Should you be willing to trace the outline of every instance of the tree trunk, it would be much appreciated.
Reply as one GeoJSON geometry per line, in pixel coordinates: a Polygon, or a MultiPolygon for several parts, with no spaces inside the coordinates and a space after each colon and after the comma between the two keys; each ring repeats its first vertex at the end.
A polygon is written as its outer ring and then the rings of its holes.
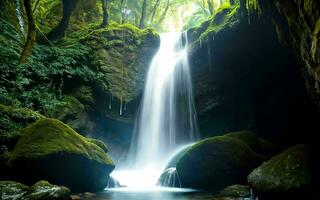
{"type": "Polygon", "coordinates": [[[119,23],[124,24],[125,22],[125,15],[123,11],[124,7],[124,2],[125,4],[124,0],[121,0],[120,9],[121,14],[120,12],[121,16],[121,22],[119,23]]]}
{"type": "Polygon", "coordinates": [[[146,15],[147,7],[147,0],[144,0],[143,3],[142,7],[141,16],[139,28],[141,29],[145,28],[146,15]]]}
{"type": "Polygon", "coordinates": [[[101,0],[102,2],[103,17],[103,21],[101,25],[101,28],[104,28],[109,25],[109,20],[108,5],[108,0],[101,0]]]}
{"type": "Polygon", "coordinates": [[[157,0],[152,12],[152,14],[150,22],[152,23],[154,19],[155,15],[155,14],[160,3],[160,0],[157,0]]]}
{"type": "Polygon", "coordinates": [[[170,0],[167,0],[166,7],[160,18],[160,20],[156,23],[159,25],[162,23],[166,16],[170,6],[170,0]]]}
{"type": "Polygon", "coordinates": [[[59,25],[52,30],[48,35],[48,39],[53,40],[59,39],[64,36],[64,34],[68,26],[72,13],[74,10],[79,0],[62,0],[63,6],[63,16],[59,25]]]}
{"type": "Polygon", "coordinates": [[[28,30],[27,39],[19,61],[20,65],[21,63],[25,63],[30,55],[32,54],[32,50],[35,42],[36,32],[35,21],[34,19],[30,0],[24,0],[24,6],[25,8],[28,21],[28,30]]]}

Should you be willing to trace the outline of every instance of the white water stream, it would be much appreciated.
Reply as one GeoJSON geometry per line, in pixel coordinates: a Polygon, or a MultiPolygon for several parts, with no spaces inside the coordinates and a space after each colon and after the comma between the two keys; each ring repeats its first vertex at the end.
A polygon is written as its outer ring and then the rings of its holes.
{"type": "Polygon", "coordinates": [[[141,188],[154,187],[168,159],[181,146],[194,142],[198,137],[196,114],[193,101],[193,94],[188,59],[187,48],[188,44],[187,35],[184,33],[172,32],[174,33],[165,33],[160,35],[161,41],[160,48],[149,67],[142,102],[139,113],[129,154],[128,166],[128,170],[115,171],[112,175],[115,178],[123,185],[133,188],[141,188]]]}

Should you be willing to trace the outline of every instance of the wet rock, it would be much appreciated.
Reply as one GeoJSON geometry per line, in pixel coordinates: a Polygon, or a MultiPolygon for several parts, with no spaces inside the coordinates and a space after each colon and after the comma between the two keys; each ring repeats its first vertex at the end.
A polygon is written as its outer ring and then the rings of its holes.
{"type": "Polygon", "coordinates": [[[105,151],[94,142],[80,135],[68,126],[58,120],[48,118],[39,120],[22,130],[22,136],[12,152],[9,153],[9,159],[7,164],[9,167],[9,177],[20,182],[30,185],[40,180],[47,180],[55,184],[68,186],[74,192],[96,191],[104,189],[107,184],[108,176],[115,167],[112,161],[108,156],[105,151]]]}
{"type": "Polygon", "coordinates": [[[22,198],[28,191],[29,189],[30,188],[20,183],[11,181],[1,181],[0,184],[0,199],[4,200],[17,199],[22,199],[22,198]]]}
{"type": "Polygon", "coordinates": [[[261,197],[267,199],[271,197],[285,197],[289,198],[302,199],[307,198],[311,191],[307,191],[311,189],[311,171],[310,148],[306,145],[299,145],[286,150],[268,161],[264,163],[259,167],[253,170],[248,177],[248,182],[261,197]]]}
{"type": "Polygon", "coordinates": [[[177,170],[181,181],[182,187],[201,189],[211,190],[215,191],[220,190],[227,186],[235,184],[245,184],[247,175],[256,167],[260,165],[264,158],[255,152],[246,144],[234,138],[224,136],[220,136],[203,140],[191,146],[191,147],[180,159],[177,164],[177,170]]]}
{"type": "Polygon", "coordinates": [[[11,181],[1,181],[0,184],[0,195],[1,193],[0,199],[5,200],[13,200],[11,199],[18,200],[66,200],[70,199],[70,191],[68,188],[61,186],[52,185],[46,181],[40,181],[35,184],[31,187],[26,186],[20,183],[11,181]]]}
{"type": "Polygon", "coordinates": [[[223,197],[227,197],[250,198],[251,196],[251,190],[249,186],[245,185],[231,185],[233,186],[229,186],[222,190],[217,196],[223,197]]]}
{"type": "Polygon", "coordinates": [[[176,169],[177,168],[168,168],[163,172],[157,182],[157,186],[170,187],[176,187],[181,188],[181,183],[179,175],[176,169]]]}
{"type": "Polygon", "coordinates": [[[61,186],[51,185],[49,182],[45,181],[39,181],[31,187],[29,191],[24,197],[25,199],[36,200],[42,200],[46,199],[55,200],[66,200],[70,199],[70,191],[68,188],[61,186]]]}

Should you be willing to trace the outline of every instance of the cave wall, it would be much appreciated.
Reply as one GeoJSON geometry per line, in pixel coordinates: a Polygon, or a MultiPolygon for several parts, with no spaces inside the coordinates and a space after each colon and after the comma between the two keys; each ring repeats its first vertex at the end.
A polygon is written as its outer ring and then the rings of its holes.
{"type": "Polygon", "coordinates": [[[320,2],[317,0],[275,0],[268,4],[264,4],[266,12],[270,14],[278,25],[281,31],[288,30],[290,38],[284,38],[287,39],[290,46],[295,49],[297,57],[302,61],[305,83],[309,93],[315,103],[320,109],[320,88],[319,84],[320,80],[320,2]]]}
{"type": "Polygon", "coordinates": [[[227,132],[247,129],[255,131],[257,134],[283,146],[287,146],[307,140],[311,141],[312,132],[319,130],[316,124],[319,116],[315,106],[307,92],[302,64],[292,48],[279,40],[279,31],[272,16],[268,14],[260,14],[254,10],[241,10],[238,4],[220,9],[209,21],[205,22],[199,27],[188,31],[191,42],[190,49],[190,59],[192,70],[196,106],[198,113],[200,130],[203,137],[218,135],[227,132]],[[303,132],[304,137],[300,137],[303,132]]]}

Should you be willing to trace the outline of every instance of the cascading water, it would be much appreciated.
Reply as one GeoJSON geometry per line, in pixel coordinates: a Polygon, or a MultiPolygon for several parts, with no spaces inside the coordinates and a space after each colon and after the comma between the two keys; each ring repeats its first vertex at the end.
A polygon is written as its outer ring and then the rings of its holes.
{"type": "Polygon", "coordinates": [[[198,137],[196,114],[193,101],[193,97],[187,50],[188,42],[186,33],[178,33],[165,33],[160,35],[161,42],[160,47],[151,64],[147,76],[146,83],[143,97],[129,154],[130,164],[127,171],[115,171],[113,175],[121,184],[130,187],[146,187],[155,186],[158,179],[165,166],[167,160],[174,151],[183,145],[194,142],[198,137]]]}

